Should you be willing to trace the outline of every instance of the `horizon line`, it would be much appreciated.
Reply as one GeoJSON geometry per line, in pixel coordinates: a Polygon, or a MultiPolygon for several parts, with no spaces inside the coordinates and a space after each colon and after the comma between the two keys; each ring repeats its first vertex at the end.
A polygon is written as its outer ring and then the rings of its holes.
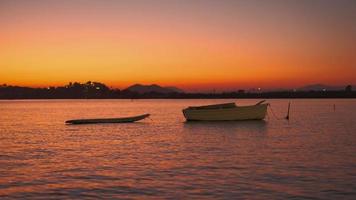
{"type": "Polygon", "coordinates": [[[63,87],[70,84],[70,83],[74,83],[85,84],[89,82],[95,83],[99,83],[103,84],[109,88],[112,89],[124,90],[132,86],[137,85],[150,86],[157,85],[161,87],[174,87],[179,89],[183,91],[184,92],[201,92],[205,93],[208,92],[212,93],[219,92],[223,93],[224,92],[232,92],[241,90],[248,91],[278,91],[297,90],[308,87],[317,86],[323,86],[327,87],[325,89],[335,88],[332,90],[338,89],[342,89],[342,88],[350,85],[352,87],[356,86],[354,83],[341,85],[341,84],[334,85],[332,84],[318,83],[314,83],[301,85],[297,87],[257,87],[259,86],[253,87],[244,87],[233,89],[213,88],[213,87],[206,89],[185,89],[181,87],[178,87],[174,85],[168,85],[156,83],[151,83],[147,84],[137,83],[128,84],[129,86],[124,87],[120,86],[116,86],[108,85],[105,83],[98,81],[86,81],[82,82],[78,81],[70,81],[63,85],[56,84],[54,85],[32,85],[34,86],[26,85],[16,85],[4,83],[0,85],[1,86],[23,87],[34,88],[39,88],[37,89],[44,88],[59,87],[63,87]]]}

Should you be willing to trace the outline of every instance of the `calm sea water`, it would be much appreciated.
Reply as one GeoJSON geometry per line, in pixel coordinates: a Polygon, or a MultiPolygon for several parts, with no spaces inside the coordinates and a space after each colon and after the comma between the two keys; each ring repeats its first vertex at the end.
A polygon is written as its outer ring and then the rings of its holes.
{"type": "MultiPolygon", "coordinates": [[[[0,101],[0,198],[39,198],[46,199],[93,198],[152,199],[163,198],[186,199],[280,199],[292,198],[301,199],[356,199],[356,100],[332,100],[292,100],[291,115],[290,121],[275,119],[272,114],[264,121],[185,123],[181,110],[187,106],[232,101],[228,100],[48,100],[0,101]],[[124,124],[64,125],[65,120],[77,118],[129,116],[144,113],[152,113],[151,118],[137,123],[124,124]]],[[[285,116],[289,100],[269,100],[275,113],[279,117],[285,116]]],[[[260,100],[237,100],[237,103],[243,105],[256,102],[260,100]]]]}

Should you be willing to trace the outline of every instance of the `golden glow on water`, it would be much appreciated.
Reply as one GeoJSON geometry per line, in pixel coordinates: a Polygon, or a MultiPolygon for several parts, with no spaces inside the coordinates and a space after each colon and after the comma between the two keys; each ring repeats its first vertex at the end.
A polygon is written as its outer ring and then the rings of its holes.
{"type": "MultiPolygon", "coordinates": [[[[1,146],[0,163],[0,197],[10,197],[23,199],[36,198],[133,198],[138,199],[155,198],[180,198],[184,199],[199,198],[216,198],[229,199],[234,197],[265,199],[311,198],[332,199],[339,197],[343,199],[352,198],[354,193],[352,186],[355,181],[352,175],[354,168],[355,142],[356,118],[355,114],[356,100],[293,100],[290,121],[276,120],[271,114],[266,121],[191,123],[185,123],[181,109],[187,106],[226,102],[231,100],[46,100],[16,101],[0,101],[0,142],[1,146]],[[151,118],[138,123],[118,124],[64,125],[65,120],[76,118],[111,117],[134,115],[144,112],[152,113],[151,118]],[[332,105],[337,104],[335,112],[332,105]]],[[[276,114],[282,116],[286,111],[288,100],[269,100],[276,114]]],[[[258,100],[238,100],[237,105],[255,104],[258,100]]]]}

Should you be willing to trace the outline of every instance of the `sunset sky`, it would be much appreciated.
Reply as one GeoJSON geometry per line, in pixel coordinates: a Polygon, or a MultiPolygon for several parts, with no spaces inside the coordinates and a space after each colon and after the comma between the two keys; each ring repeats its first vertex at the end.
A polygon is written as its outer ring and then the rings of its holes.
{"type": "Polygon", "coordinates": [[[71,81],[99,81],[113,87],[122,88],[135,83],[150,84],[154,83],[166,86],[176,86],[189,91],[200,91],[212,89],[223,90],[258,87],[265,88],[292,88],[315,83],[323,83],[333,85],[356,84],[356,1],[350,0],[198,0],[105,0],[101,1],[85,0],[60,1],[50,0],[37,1],[25,0],[0,0],[0,83],[25,86],[52,86],[63,85],[71,81]]]}

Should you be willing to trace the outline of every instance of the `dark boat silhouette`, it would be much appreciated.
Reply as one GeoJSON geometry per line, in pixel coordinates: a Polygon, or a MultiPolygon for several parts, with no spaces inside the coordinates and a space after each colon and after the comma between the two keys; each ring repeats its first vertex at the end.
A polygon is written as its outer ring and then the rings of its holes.
{"type": "Polygon", "coordinates": [[[150,116],[150,114],[144,114],[142,115],[134,116],[130,117],[116,118],[105,118],[87,119],[79,119],[69,120],[64,123],[68,124],[85,124],[104,123],[129,123],[141,120],[146,118],[150,116]]]}

